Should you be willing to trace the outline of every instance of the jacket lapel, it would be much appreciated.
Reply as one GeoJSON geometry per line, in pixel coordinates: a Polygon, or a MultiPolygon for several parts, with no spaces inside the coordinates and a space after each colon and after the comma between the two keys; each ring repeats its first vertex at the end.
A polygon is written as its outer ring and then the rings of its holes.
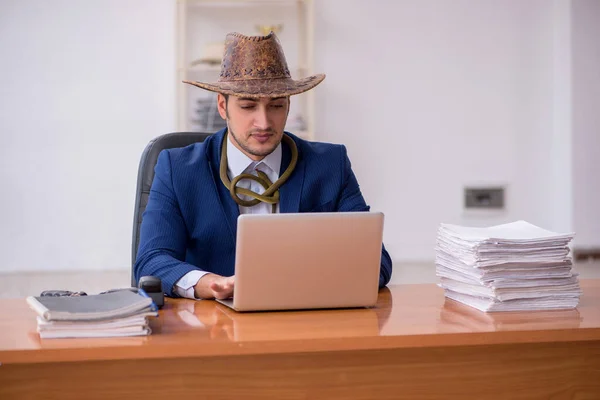
{"type": "Polygon", "coordinates": [[[232,198],[228,190],[222,182],[219,173],[221,157],[221,147],[223,144],[225,129],[223,129],[212,136],[210,146],[207,146],[207,151],[212,172],[213,182],[215,186],[215,189],[218,194],[220,201],[219,201],[230,231],[232,239],[235,243],[237,228],[237,221],[239,214],[239,207],[232,198]]]}
{"type": "MultiPolygon", "coordinates": [[[[295,168],[292,174],[287,181],[283,184],[279,190],[280,194],[280,213],[295,213],[299,212],[299,206],[305,174],[305,164],[302,155],[300,151],[300,147],[294,137],[290,135],[296,143],[298,150],[298,160],[295,168]]],[[[280,172],[280,176],[282,175],[289,165],[291,161],[291,150],[283,140],[282,143],[282,159],[280,172]]]]}

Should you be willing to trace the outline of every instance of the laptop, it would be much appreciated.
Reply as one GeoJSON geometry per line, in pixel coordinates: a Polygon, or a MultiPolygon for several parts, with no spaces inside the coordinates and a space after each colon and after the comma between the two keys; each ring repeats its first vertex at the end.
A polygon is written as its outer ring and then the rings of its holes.
{"type": "Polygon", "coordinates": [[[252,215],[244,214],[238,217],[235,265],[235,285],[233,298],[217,301],[237,311],[255,311],[371,307],[377,302],[382,244],[384,216],[382,212],[337,212],[333,213],[293,213],[252,215]]]}

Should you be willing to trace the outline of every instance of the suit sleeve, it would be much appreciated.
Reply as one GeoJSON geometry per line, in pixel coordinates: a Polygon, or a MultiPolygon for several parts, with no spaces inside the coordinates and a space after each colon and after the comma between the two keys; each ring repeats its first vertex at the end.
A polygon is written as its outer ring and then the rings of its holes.
{"type": "MultiPolygon", "coordinates": [[[[352,170],[345,146],[342,146],[342,166],[343,170],[342,183],[342,189],[337,206],[337,211],[345,212],[354,211],[369,211],[370,207],[366,203],[360,190],[358,182],[352,170]]],[[[381,261],[379,281],[379,287],[381,288],[387,285],[391,279],[392,271],[392,261],[384,245],[382,245],[381,261]]]]}
{"type": "Polygon", "coordinates": [[[152,275],[161,278],[164,293],[173,297],[177,295],[172,288],[178,280],[189,272],[200,268],[185,262],[188,237],[187,229],[177,201],[173,186],[170,156],[168,150],[164,150],[160,153],[155,169],[155,174],[149,195],[148,203],[144,212],[140,230],[140,242],[134,269],[134,274],[137,282],[143,276],[152,275]]]}

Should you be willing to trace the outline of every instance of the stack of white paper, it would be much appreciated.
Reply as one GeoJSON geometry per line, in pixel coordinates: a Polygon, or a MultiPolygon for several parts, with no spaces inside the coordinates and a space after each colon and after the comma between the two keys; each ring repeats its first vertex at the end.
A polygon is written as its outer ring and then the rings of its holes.
{"type": "Polygon", "coordinates": [[[571,309],[577,306],[581,292],[577,275],[572,269],[569,244],[574,234],[560,234],[543,229],[522,220],[512,223],[485,228],[476,228],[445,224],[441,224],[438,233],[436,251],[436,273],[447,297],[483,311],[515,311],[561,309],[571,309]]]}
{"type": "Polygon", "coordinates": [[[149,335],[151,331],[148,324],[147,316],[155,316],[156,312],[149,312],[125,318],[96,321],[48,321],[39,316],[37,317],[38,329],[41,338],[64,338],[105,337],[138,336],[149,335]]]}
{"type": "Polygon", "coordinates": [[[41,338],[66,338],[139,336],[152,334],[147,317],[158,315],[157,308],[150,297],[141,290],[134,291],[128,290],[120,290],[97,295],[73,297],[28,297],[27,301],[30,306],[37,314],[37,330],[41,338]]]}

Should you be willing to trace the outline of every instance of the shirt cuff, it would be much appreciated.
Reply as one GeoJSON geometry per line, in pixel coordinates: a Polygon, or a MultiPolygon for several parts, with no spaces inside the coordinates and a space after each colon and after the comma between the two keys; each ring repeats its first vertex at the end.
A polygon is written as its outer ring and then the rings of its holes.
{"type": "Polygon", "coordinates": [[[194,270],[189,272],[177,281],[174,286],[174,290],[177,295],[181,297],[192,299],[196,299],[195,294],[194,287],[202,277],[209,272],[204,271],[194,270]]]}

